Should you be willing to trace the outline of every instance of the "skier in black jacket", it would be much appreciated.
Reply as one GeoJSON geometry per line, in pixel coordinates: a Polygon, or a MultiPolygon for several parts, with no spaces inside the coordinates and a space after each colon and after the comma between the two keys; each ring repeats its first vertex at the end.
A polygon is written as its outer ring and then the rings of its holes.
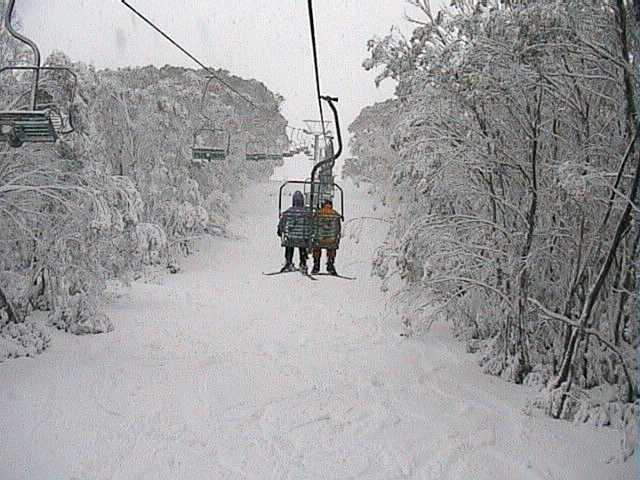
{"type": "MultiPolygon", "coordinates": [[[[297,191],[293,193],[292,202],[292,207],[283,212],[280,218],[277,230],[277,235],[281,237],[285,226],[285,224],[289,217],[298,216],[303,216],[305,211],[304,206],[304,196],[302,192],[297,191]]],[[[285,264],[281,271],[282,272],[296,270],[293,264],[294,248],[287,246],[285,249],[285,264]]],[[[307,265],[306,263],[308,254],[307,249],[303,247],[299,247],[299,252],[300,268],[303,272],[307,272],[307,265]]]]}

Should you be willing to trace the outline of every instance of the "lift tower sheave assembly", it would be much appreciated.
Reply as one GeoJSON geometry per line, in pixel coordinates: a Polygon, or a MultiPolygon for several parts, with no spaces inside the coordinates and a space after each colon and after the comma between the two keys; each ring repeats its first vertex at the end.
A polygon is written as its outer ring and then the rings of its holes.
{"type": "Polygon", "coordinates": [[[325,133],[330,134],[330,130],[328,130],[332,123],[331,121],[324,121],[324,129],[321,120],[304,120],[304,121],[308,128],[304,132],[314,137],[314,141],[313,160],[315,164],[323,160],[327,156],[322,154],[324,149],[320,139],[324,137],[325,133]]]}

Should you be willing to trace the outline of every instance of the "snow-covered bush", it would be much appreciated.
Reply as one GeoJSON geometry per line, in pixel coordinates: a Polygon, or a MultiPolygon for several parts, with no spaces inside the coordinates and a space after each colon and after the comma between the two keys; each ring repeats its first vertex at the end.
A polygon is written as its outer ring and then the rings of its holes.
{"type": "Polygon", "coordinates": [[[40,353],[46,349],[50,343],[51,337],[46,325],[42,322],[30,317],[24,321],[17,323],[12,322],[6,323],[0,314],[0,352],[0,363],[8,359],[23,357],[32,357],[40,353]]]}
{"type": "Polygon", "coordinates": [[[386,277],[393,275],[403,280],[398,298],[417,298],[406,306],[408,312],[420,306],[426,297],[435,306],[434,313],[450,320],[455,334],[478,354],[484,370],[512,381],[538,386],[542,394],[536,405],[554,417],[621,428],[630,423],[638,393],[634,348],[639,338],[633,306],[637,298],[634,258],[632,202],[637,202],[638,152],[633,115],[640,104],[631,71],[637,68],[626,53],[636,46],[626,3],[538,0],[523,2],[486,1],[451,2],[451,8],[435,14],[427,2],[409,2],[420,10],[413,35],[408,40],[394,33],[370,42],[366,69],[382,68],[376,80],[397,79],[397,98],[365,109],[350,127],[357,160],[349,163],[346,173],[374,184],[373,189],[395,198],[394,224],[375,264],[376,272],[386,277]]]}

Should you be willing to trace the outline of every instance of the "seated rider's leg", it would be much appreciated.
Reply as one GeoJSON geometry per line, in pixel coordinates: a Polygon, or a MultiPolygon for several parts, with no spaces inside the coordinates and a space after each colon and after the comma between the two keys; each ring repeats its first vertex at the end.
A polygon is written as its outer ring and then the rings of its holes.
{"type": "Polygon", "coordinates": [[[331,274],[336,275],[337,274],[334,263],[335,261],[336,253],[336,249],[327,249],[327,272],[331,274]]]}
{"type": "Polygon", "coordinates": [[[285,265],[282,267],[281,272],[289,271],[294,269],[293,264],[293,259],[294,249],[291,247],[285,247],[285,265]]]}
{"type": "Polygon", "coordinates": [[[299,248],[299,258],[300,268],[305,270],[306,272],[307,265],[306,267],[307,257],[307,252],[306,248],[299,248]]]}
{"type": "Polygon", "coordinates": [[[319,273],[320,267],[321,251],[322,250],[318,248],[314,248],[313,251],[313,264],[312,273],[319,273]]]}
{"type": "Polygon", "coordinates": [[[292,264],[293,262],[294,248],[292,247],[285,247],[285,258],[286,264],[292,264]]]}

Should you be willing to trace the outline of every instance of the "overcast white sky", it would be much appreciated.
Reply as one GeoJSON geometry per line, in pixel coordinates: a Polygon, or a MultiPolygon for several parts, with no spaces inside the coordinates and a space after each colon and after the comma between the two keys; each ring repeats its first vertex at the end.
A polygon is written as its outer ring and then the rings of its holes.
{"type": "MultiPolygon", "coordinates": [[[[242,77],[258,79],[287,99],[282,111],[292,125],[301,125],[304,119],[317,116],[306,0],[128,0],[131,4],[171,34],[206,64],[224,68],[242,77]]],[[[89,62],[99,68],[155,64],[159,66],[167,64],[196,67],[191,61],[125,8],[119,0],[17,0],[16,12],[22,23],[24,32],[39,44],[45,57],[52,49],[61,49],[73,59],[89,62]]],[[[406,31],[410,28],[403,16],[409,7],[404,0],[317,0],[314,2],[323,93],[339,97],[342,124],[345,129],[363,107],[391,96],[395,85],[389,81],[376,90],[373,73],[362,70],[361,64],[366,55],[366,41],[374,35],[385,35],[394,24],[406,31]]]]}

